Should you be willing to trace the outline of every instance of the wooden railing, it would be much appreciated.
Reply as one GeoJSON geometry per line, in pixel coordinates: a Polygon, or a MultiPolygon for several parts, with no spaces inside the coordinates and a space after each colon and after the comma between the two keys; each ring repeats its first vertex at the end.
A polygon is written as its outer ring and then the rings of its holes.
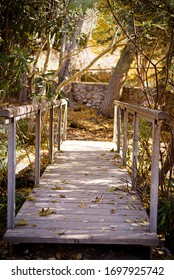
{"type": "Polygon", "coordinates": [[[41,117],[42,111],[47,111],[48,109],[50,114],[49,123],[49,153],[50,163],[53,159],[54,147],[54,110],[57,106],[58,110],[58,119],[57,117],[58,125],[58,131],[57,133],[58,137],[57,141],[58,145],[58,150],[60,150],[61,142],[66,140],[67,111],[67,101],[64,99],[53,102],[43,102],[39,104],[33,105],[28,105],[17,107],[7,108],[0,110],[0,117],[3,117],[6,125],[8,125],[8,195],[7,218],[7,229],[14,229],[15,207],[15,195],[16,189],[15,185],[16,169],[16,125],[18,120],[22,118],[27,118],[31,116],[35,117],[35,165],[35,185],[39,185],[40,181],[40,163],[41,141],[41,133],[42,119],[41,117]]]}
{"type": "Polygon", "coordinates": [[[152,164],[151,171],[151,177],[150,200],[150,232],[156,232],[157,228],[157,220],[158,198],[159,176],[159,161],[160,139],[160,133],[161,125],[162,121],[167,118],[167,113],[165,112],[147,108],[142,107],[114,100],[114,142],[116,142],[117,148],[117,152],[121,154],[123,162],[126,166],[127,145],[128,119],[128,114],[133,114],[133,136],[132,165],[132,185],[135,190],[136,186],[137,176],[138,146],[138,137],[139,123],[139,119],[144,119],[152,123],[153,128],[152,139],[152,147],[151,160],[152,164]],[[125,125],[121,126],[122,121],[125,125]],[[122,151],[121,148],[121,141],[122,143],[122,151]],[[124,131],[122,132],[122,126],[124,131]]]}

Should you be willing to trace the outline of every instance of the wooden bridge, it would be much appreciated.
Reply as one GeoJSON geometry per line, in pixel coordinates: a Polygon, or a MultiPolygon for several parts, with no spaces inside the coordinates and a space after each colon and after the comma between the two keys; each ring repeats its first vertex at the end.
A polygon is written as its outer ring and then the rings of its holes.
{"type": "Polygon", "coordinates": [[[159,138],[161,121],[166,118],[166,114],[160,111],[142,108],[137,106],[115,101],[114,136],[114,142],[80,141],[66,140],[67,103],[64,99],[55,103],[43,103],[34,107],[26,106],[10,109],[0,110],[0,116],[5,117],[5,121],[8,125],[8,222],[4,240],[10,243],[78,243],[111,244],[133,244],[154,247],[159,243],[156,232],[157,224],[159,149],[159,138]],[[35,187],[16,216],[15,215],[15,179],[16,123],[19,118],[23,118],[32,114],[36,115],[36,148],[35,171],[35,187]],[[153,124],[152,174],[150,208],[150,218],[147,214],[141,203],[136,191],[138,140],[138,118],[145,118],[153,124]],[[40,179],[41,112],[47,108],[50,112],[49,147],[50,163],[40,179]],[[126,162],[128,114],[133,114],[134,120],[132,167],[133,173],[130,178],[125,167],[126,162]],[[54,152],[54,128],[53,115],[55,106],[58,108],[58,151],[54,152]],[[124,130],[121,134],[121,119],[124,119],[124,130]],[[125,116],[120,116],[123,111],[125,116]]]}

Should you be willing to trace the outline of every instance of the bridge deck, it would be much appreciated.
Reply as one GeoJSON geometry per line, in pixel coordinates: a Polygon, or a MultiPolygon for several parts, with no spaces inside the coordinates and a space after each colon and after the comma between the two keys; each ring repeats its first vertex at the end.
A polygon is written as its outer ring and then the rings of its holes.
{"type": "Polygon", "coordinates": [[[112,151],[115,145],[111,142],[83,141],[67,141],[63,143],[61,151],[57,153],[52,164],[49,165],[42,176],[39,187],[35,187],[30,195],[16,216],[15,224],[15,229],[6,231],[4,238],[8,243],[78,243],[113,244],[135,244],[154,247],[158,244],[158,239],[155,233],[149,233],[149,218],[135,192],[131,190],[129,184],[130,178],[125,168],[120,165],[119,160],[112,151]]]}

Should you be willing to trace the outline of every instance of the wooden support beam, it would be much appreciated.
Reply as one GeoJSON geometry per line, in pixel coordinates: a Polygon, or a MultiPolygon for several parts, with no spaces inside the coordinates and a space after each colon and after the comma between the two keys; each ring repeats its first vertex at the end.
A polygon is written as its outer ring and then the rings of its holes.
{"type": "Polygon", "coordinates": [[[153,126],[153,137],[152,156],[152,162],[151,181],[150,200],[150,231],[152,232],[156,232],[157,228],[157,219],[158,199],[158,195],[159,175],[159,161],[160,141],[160,136],[161,122],[159,121],[154,121],[153,126]]]}
{"type": "Polygon", "coordinates": [[[61,141],[61,137],[62,123],[62,103],[59,108],[58,115],[58,149],[60,152],[61,141]]]}
{"type": "Polygon", "coordinates": [[[115,104],[114,107],[114,120],[113,135],[113,142],[116,143],[117,139],[117,112],[118,108],[115,104]]]}
{"type": "Polygon", "coordinates": [[[167,114],[166,112],[153,109],[149,108],[141,107],[142,106],[132,104],[119,101],[115,100],[113,104],[123,109],[127,108],[127,111],[133,114],[134,114],[135,111],[139,117],[145,118],[145,119],[153,122],[154,118],[156,120],[163,120],[167,118],[167,114]]]}
{"type": "Polygon", "coordinates": [[[54,148],[54,109],[53,105],[50,109],[50,113],[49,128],[49,158],[51,164],[53,160],[54,148]]]}
{"type": "Polygon", "coordinates": [[[67,123],[67,101],[64,105],[64,109],[63,122],[63,139],[61,140],[66,141],[66,137],[67,123]]]}
{"type": "Polygon", "coordinates": [[[133,123],[133,144],[132,161],[132,185],[134,189],[136,188],[137,176],[137,163],[138,147],[138,119],[136,111],[134,114],[133,123]]]}
{"type": "Polygon", "coordinates": [[[126,159],[127,143],[127,138],[128,122],[128,113],[126,109],[124,111],[124,127],[123,142],[123,164],[126,165],[126,159]]]}
{"type": "Polygon", "coordinates": [[[40,181],[40,154],[41,138],[41,110],[38,110],[38,111],[36,115],[36,135],[35,152],[35,185],[39,185],[40,181]]]}
{"type": "Polygon", "coordinates": [[[120,153],[121,139],[121,108],[119,107],[117,111],[117,115],[118,113],[117,118],[117,152],[120,153]]]}
{"type": "Polygon", "coordinates": [[[15,208],[15,181],[16,161],[16,120],[15,118],[11,118],[9,123],[8,126],[8,197],[7,216],[7,227],[8,229],[12,229],[14,228],[15,208]]]}

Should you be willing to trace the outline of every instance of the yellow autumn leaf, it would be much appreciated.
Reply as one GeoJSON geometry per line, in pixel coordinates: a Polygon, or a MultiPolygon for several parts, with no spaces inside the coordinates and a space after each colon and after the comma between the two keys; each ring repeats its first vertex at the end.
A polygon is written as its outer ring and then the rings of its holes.
{"type": "Polygon", "coordinates": [[[27,196],[26,199],[30,201],[35,201],[35,198],[31,196],[27,196]]]}
{"type": "Polygon", "coordinates": [[[24,226],[28,225],[28,223],[25,219],[21,219],[17,224],[17,226],[24,226]]]}
{"type": "Polygon", "coordinates": [[[68,182],[68,180],[62,179],[61,182],[65,184],[69,183],[68,182]]]}
{"type": "Polygon", "coordinates": [[[54,213],[55,212],[51,209],[49,208],[51,207],[49,207],[45,209],[43,208],[37,212],[41,215],[39,216],[47,216],[54,213]]]}
{"type": "Polygon", "coordinates": [[[64,188],[59,186],[55,186],[51,189],[54,190],[64,190],[64,188]]]}
{"type": "Polygon", "coordinates": [[[99,196],[101,197],[96,197],[94,201],[92,202],[97,203],[101,203],[99,202],[103,201],[103,196],[99,196]]]}

